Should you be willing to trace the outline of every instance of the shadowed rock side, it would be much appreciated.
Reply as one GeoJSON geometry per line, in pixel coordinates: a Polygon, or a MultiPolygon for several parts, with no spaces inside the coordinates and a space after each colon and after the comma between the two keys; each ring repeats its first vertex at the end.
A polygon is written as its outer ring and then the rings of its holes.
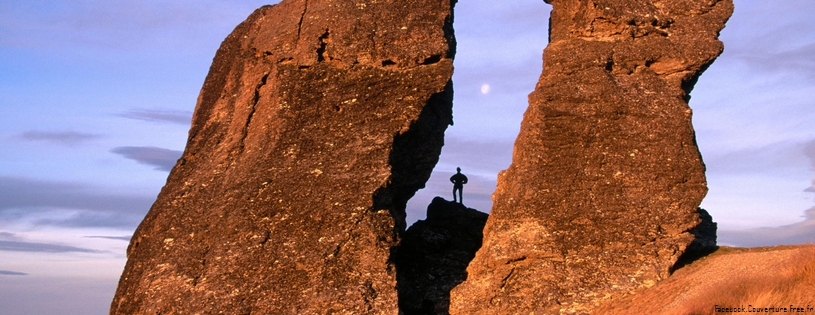
{"type": "Polygon", "coordinates": [[[717,223],[713,221],[712,217],[704,208],[696,208],[701,221],[697,226],[689,231],[694,235],[694,239],[692,243],[687,246],[687,251],[711,251],[717,249],[717,223]]]}
{"type": "Polygon", "coordinates": [[[670,271],[672,275],[676,270],[680,269],[693,262],[712,253],[718,249],[717,242],[717,223],[713,221],[712,216],[704,209],[700,207],[697,210],[701,222],[688,232],[694,235],[694,240],[689,244],[681,256],[677,260],[677,262],[671,267],[670,271]]]}
{"type": "Polygon", "coordinates": [[[405,202],[426,182],[442,148],[444,130],[452,121],[452,60],[454,49],[451,0],[368,1],[312,0],[285,0],[278,4],[257,9],[226,38],[218,51],[198,99],[185,152],[171,172],[168,181],[128,246],[128,260],[112,304],[112,314],[397,314],[396,273],[390,254],[404,228],[405,202]]]}
{"type": "Polygon", "coordinates": [[[511,166],[499,175],[492,212],[485,228],[483,245],[468,268],[468,279],[451,292],[451,314],[528,314],[589,313],[598,303],[653,284],[669,275],[672,266],[695,237],[690,232],[700,221],[696,209],[707,190],[703,163],[695,143],[688,94],[704,69],[721,53],[723,46],[717,37],[734,8],[730,0],[601,0],[579,1],[551,0],[550,42],[544,53],[544,70],[533,93],[516,142],[511,166]]]}
{"type": "Polygon", "coordinates": [[[415,222],[405,233],[396,256],[396,261],[400,310],[405,315],[448,314],[450,290],[466,279],[466,268],[481,245],[483,228],[488,216],[487,214],[455,202],[448,201],[436,196],[427,209],[427,219],[415,222]]]}

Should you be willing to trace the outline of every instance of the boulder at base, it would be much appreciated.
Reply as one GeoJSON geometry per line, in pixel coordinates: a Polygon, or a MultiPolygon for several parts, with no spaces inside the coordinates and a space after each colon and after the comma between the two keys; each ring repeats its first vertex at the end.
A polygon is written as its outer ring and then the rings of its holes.
{"type": "Polygon", "coordinates": [[[427,209],[427,219],[415,222],[405,233],[397,253],[396,259],[400,311],[405,315],[448,315],[450,290],[466,279],[466,268],[481,245],[483,235],[482,231],[487,220],[488,214],[467,207],[459,203],[446,200],[440,197],[435,197],[427,209]]]}

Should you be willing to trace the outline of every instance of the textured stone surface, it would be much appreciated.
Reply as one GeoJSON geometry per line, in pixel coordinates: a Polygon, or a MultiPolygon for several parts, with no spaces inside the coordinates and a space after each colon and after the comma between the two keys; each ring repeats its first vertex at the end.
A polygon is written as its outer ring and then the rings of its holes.
{"type": "Polygon", "coordinates": [[[455,202],[445,200],[440,197],[435,197],[427,209],[427,219],[415,222],[405,233],[397,253],[396,259],[400,311],[405,315],[413,315],[448,314],[450,290],[466,279],[466,268],[481,245],[483,235],[482,231],[487,219],[487,214],[455,202]]]}
{"type": "Polygon", "coordinates": [[[218,51],[198,99],[185,152],[172,171],[155,204],[137,230],[128,249],[128,260],[112,305],[111,314],[397,314],[396,273],[390,254],[404,228],[404,209],[407,199],[423,186],[438,159],[446,127],[452,122],[452,61],[454,46],[451,0],[415,0],[397,1],[285,0],[277,5],[259,8],[228,36],[218,51]]]}
{"type": "Polygon", "coordinates": [[[701,222],[696,208],[707,191],[703,164],[695,142],[688,94],[704,69],[722,52],[723,44],[716,38],[734,9],[730,0],[597,0],[581,1],[551,0],[550,42],[544,53],[544,69],[527,109],[515,146],[512,165],[499,175],[492,212],[485,228],[483,245],[468,268],[468,279],[451,293],[451,314],[532,314],[589,313],[598,303],[653,284],[669,275],[670,269],[694,237],[689,231],[701,222]]]}

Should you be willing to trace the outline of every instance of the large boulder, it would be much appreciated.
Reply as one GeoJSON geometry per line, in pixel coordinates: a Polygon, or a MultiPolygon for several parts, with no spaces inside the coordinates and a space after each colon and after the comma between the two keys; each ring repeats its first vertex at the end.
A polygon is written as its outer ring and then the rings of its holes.
{"type": "Polygon", "coordinates": [[[456,0],[358,1],[324,0],[285,0],[278,4],[257,9],[226,38],[216,55],[196,105],[187,146],[152,208],[136,231],[127,250],[128,260],[112,304],[112,314],[397,314],[396,274],[391,255],[405,224],[405,204],[418,188],[423,187],[438,159],[446,127],[452,123],[452,61],[455,43],[452,28],[452,6],[456,0]]]}
{"type": "Polygon", "coordinates": [[[396,256],[396,260],[400,311],[405,315],[448,315],[450,293],[451,289],[467,278],[466,268],[481,245],[483,236],[482,232],[488,216],[487,214],[452,201],[448,201],[436,196],[428,207],[426,220],[419,220],[406,230],[396,256]]]}
{"type": "Polygon", "coordinates": [[[483,245],[468,268],[468,279],[451,292],[451,314],[531,314],[588,313],[600,302],[652,285],[668,276],[674,264],[695,236],[690,231],[701,222],[697,209],[707,190],[702,159],[696,145],[688,99],[695,81],[724,49],[717,36],[734,9],[731,0],[593,0],[585,1],[551,0],[550,42],[544,53],[544,70],[530,100],[515,146],[512,165],[499,175],[493,208],[485,228],[483,245]]]}

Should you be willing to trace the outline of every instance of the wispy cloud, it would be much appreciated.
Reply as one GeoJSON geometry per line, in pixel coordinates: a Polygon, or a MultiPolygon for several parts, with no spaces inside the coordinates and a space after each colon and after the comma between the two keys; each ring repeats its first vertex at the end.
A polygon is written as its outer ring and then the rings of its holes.
{"type": "Polygon", "coordinates": [[[32,252],[59,253],[75,252],[90,253],[99,253],[100,251],[96,250],[72,246],[55,244],[45,243],[14,241],[0,241],[0,251],[32,252]]]}
{"type": "MultiPolygon", "coordinates": [[[[457,138],[447,138],[443,150],[443,161],[449,161],[462,168],[463,172],[476,172],[486,174],[493,176],[510,165],[513,151],[513,140],[493,140],[479,141],[465,140],[457,138]]],[[[454,166],[450,171],[455,172],[454,166]]]]}
{"type": "Polygon", "coordinates": [[[0,270],[0,275],[19,276],[23,276],[28,275],[27,273],[11,271],[4,270],[0,270]]]}
{"type": "Polygon", "coordinates": [[[245,18],[256,7],[271,2],[258,0],[235,2],[213,1],[158,1],[154,0],[140,1],[117,2],[94,0],[79,0],[56,4],[42,0],[7,2],[0,3],[0,28],[6,36],[0,39],[0,45],[12,46],[58,48],[82,46],[137,50],[153,47],[158,47],[167,51],[195,47],[195,40],[201,40],[202,34],[213,30],[213,25],[221,26],[233,25],[245,18]]]}
{"type": "MultiPolygon", "coordinates": [[[[760,246],[769,246],[781,244],[794,244],[815,243],[815,206],[803,212],[804,221],[788,225],[777,227],[762,228],[738,231],[719,231],[719,242],[725,244],[730,244],[749,247],[760,246]]],[[[812,140],[796,147],[799,154],[802,152],[805,157],[809,159],[809,164],[810,170],[815,170],[815,140],[812,140]]],[[[804,190],[807,192],[815,192],[815,179],[813,179],[813,185],[804,190]]]]}
{"type": "Polygon", "coordinates": [[[786,170],[790,171],[799,172],[808,165],[813,164],[812,167],[815,168],[815,163],[809,161],[815,157],[815,150],[815,141],[803,142],[783,141],[763,146],[733,151],[722,155],[705,158],[705,163],[708,167],[709,171],[717,173],[740,174],[747,172],[757,172],[780,171],[786,170]]]}
{"type": "Polygon", "coordinates": [[[146,147],[137,147],[128,146],[124,147],[118,147],[111,150],[111,152],[121,155],[126,158],[133,160],[141,164],[150,165],[155,167],[154,170],[170,171],[182,154],[182,152],[180,151],[148,146],[146,147]]]}
{"type": "MultiPolygon", "coordinates": [[[[804,153],[810,160],[810,166],[812,171],[815,171],[815,139],[804,146],[804,153]]],[[[806,189],[805,188],[805,192],[811,192],[815,193],[815,179],[812,180],[812,185],[806,189]]]]}
{"type": "Polygon", "coordinates": [[[0,232],[0,251],[32,252],[57,253],[77,252],[90,253],[96,253],[101,252],[96,250],[60,244],[51,243],[35,242],[28,241],[13,233],[7,232],[0,232]]]}
{"type": "Polygon", "coordinates": [[[192,112],[183,110],[165,110],[143,109],[133,109],[118,115],[122,117],[139,120],[162,123],[173,123],[187,126],[191,123],[192,112]]]}
{"type": "Polygon", "coordinates": [[[61,145],[70,146],[74,146],[93,140],[100,138],[102,136],[95,134],[83,133],[72,131],[62,131],[58,132],[48,131],[29,131],[16,135],[15,138],[27,141],[37,141],[48,142],[61,145]]]}
{"type": "Polygon", "coordinates": [[[815,24],[808,16],[799,12],[807,12],[815,9],[812,1],[802,0],[785,1],[784,5],[763,1],[752,1],[737,7],[734,16],[723,33],[723,39],[726,45],[725,54],[728,59],[740,60],[748,64],[752,70],[757,70],[767,73],[775,73],[794,74],[806,77],[810,79],[814,78],[815,62],[811,56],[815,53],[815,37],[800,31],[806,29],[811,29],[815,24]],[[743,19],[742,16],[750,16],[752,19],[743,19]]]}
{"type": "Polygon", "coordinates": [[[790,245],[795,244],[815,243],[815,207],[806,211],[806,219],[798,223],[778,227],[764,228],[736,231],[718,231],[718,242],[721,244],[741,246],[745,247],[772,246],[782,244],[790,245]]]}
{"type": "MultiPolygon", "coordinates": [[[[749,64],[752,69],[756,69],[771,73],[775,73],[796,74],[809,79],[815,78],[815,61],[811,56],[815,55],[815,43],[784,50],[776,50],[759,53],[752,51],[735,54],[736,58],[740,59],[749,64]]],[[[759,48],[767,45],[758,45],[759,48]]]]}
{"type": "Polygon", "coordinates": [[[94,227],[103,228],[107,227],[134,228],[143,216],[133,215],[127,215],[120,213],[110,212],[86,211],[81,210],[64,213],[57,213],[47,217],[41,217],[31,220],[32,223],[39,226],[55,226],[71,228],[83,228],[94,227]]]}
{"type": "MultiPolygon", "coordinates": [[[[49,225],[75,227],[118,227],[134,228],[143,217],[154,201],[154,197],[150,196],[110,193],[99,187],[72,182],[64,182],[48,181],[16,177],[0,176],[0,221],[8,222],[15,221],[25,221],[40,225],[49,225]],[[45,220],[43,214],[58,214],[48,216],[45,220]]],[[[9,240],[12,235],[0,233],[0,239],[9,240]]]]}
{"type": "Polygon", "coordinates": [[[131,236],[85,236],[85,238],[107,239],[113,240],[128,241],[128,243],[131,239],[131,236]]]}
{"type": "Polygon", "coordinates": [[[74,182],[66,182],[48,181],[16,177],[0,176],[0,211],[16,208],[52,208],[99,211],[104,212],[144,213],[152,203],[152,198],[137,196],[114,194],[107,193],[101,188],[74,182]]]}
{"type": "Polygon", "coordinates": [[[810,159],[810,162],[811,170],[815,171],[815,140],[812,140],[804,145],[803,149],[804,155],[810,159]]]}

